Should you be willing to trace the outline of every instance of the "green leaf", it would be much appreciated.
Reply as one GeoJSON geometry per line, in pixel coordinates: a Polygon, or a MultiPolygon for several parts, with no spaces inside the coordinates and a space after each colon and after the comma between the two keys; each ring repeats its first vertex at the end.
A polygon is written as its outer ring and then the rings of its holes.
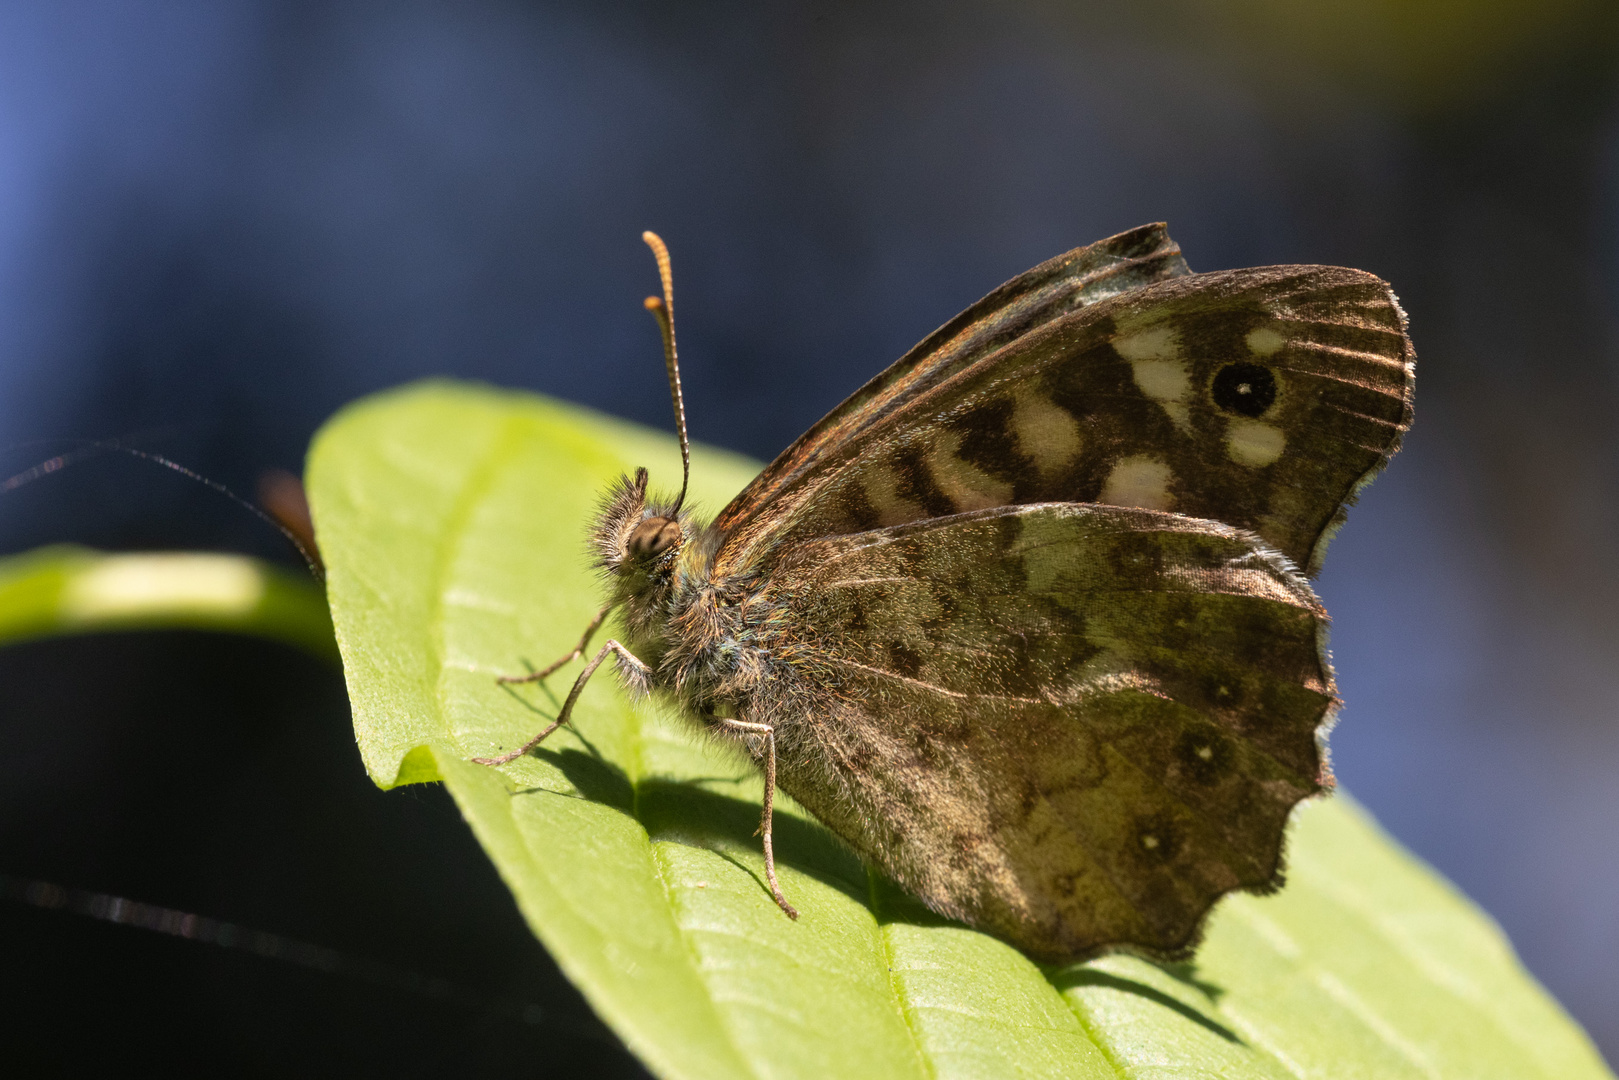
{"type": "MultiPolygon", "coordinates": [[[[570,649],[599,604],[583,536],[603,484],[640,463],[664,489],[679,484],[673,439],[533,396],[434,382],[376,396],[344,410],[315,440],[308,479],[363,757],[380,786],[443,779],[531,926],[604,1019],[656,1074],[667,1077],[1377,1077],[1609,1077],[1588,1040],[1521,968],[1498,929],[1446,883],[1395,846],[1346,796],[1303,808],[1294,819],[1290,884],[1274,897],[1231,896],[1220,905],[1194,965],[1160,966],[1127,956],[1044,969],[998,941],[935,917],[861,864],[789,800],[778,814],[782,886],[804,914],[789,922],[766,894],[755,828],[762,782],[746,766],[704,744],[679,720],[627,702],[610,677],[596,679],[581,698],[576,731],[560,730],[534,755],[493,770],[467,760],[520,744],[549,720],[578,667],[565,668],[548,687],[498,685],[496,676],[547,662],[570,649]]],[[[750,461],[694,447],[693,493],[710,511],[722,506],[757,469],[750,461]]]]}
{"type": "Polygon", "coordinates": [[[70,634],[146,629],[185,628],[233,632],[283,641],[335,662],[337,655],[327,606],[321,591],[305,577],[245,556],[194,552],[108,554],[72,545],[55,545],[0,559],[0,644],[70,634]]]}

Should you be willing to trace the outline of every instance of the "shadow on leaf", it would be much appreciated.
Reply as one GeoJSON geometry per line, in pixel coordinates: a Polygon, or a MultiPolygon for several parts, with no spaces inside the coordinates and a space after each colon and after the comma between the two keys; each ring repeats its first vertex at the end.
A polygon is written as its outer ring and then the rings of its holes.
{"type": "MultiPolygon", "coordinates": [[[[636,817],[653,839],[713,850],[755,879],[762,891],[768,891],[762,876],[751,863],[732,857],[740,849],[758,852],[759,802],[706,790],[704,783],[734,784],[732,777],[712,777],[690,780],[651,778],[635,787],[621,768],[600,755],[574,749],[554,751],[541,748],[536,754],[554,764],[583,797],[636,817]]],[[[773,825],[778,863],[817,878],[871,909],[881,924],[904,923],[925,927],[961,925],[928,909],[920,900],[875,870],[871,870],[821,825],[779,808],[773,825]]],[[[1143,983],[1083,965],[1050,972],[1047,979],[1058,989],[1104,988],[1130,994],[1168,1009],[1229,1042],[1244,1044],[1236,1033],[1191,1006],[1143,983]]],[[[1215,1000],[1224,992],[1221,987],[1195,978],[1191,964],[1158,965],[1169,975],[1215,1000]]]]}
{"type": "Polygon", "coordinates": [[[1226,992],[1225,988],[1217,984],[1196,977],[1196,965],[1194,960],[1159,965],[1166,973],[1199,991],[1217,1005],[1226,992]]]}
{"type": "Polygon", "coordinates": [[[1167,1008],[1229,1042],[1240,1045],[1246,1045],[1236,1033],[1194,1008],[1165,993],[1143,983],[1089,967],[1080,966],[1049,973],[1047,978],[1060,991],[1089,988],[1104,988],[1130,994],[1167,1008]]]}
{"type": "Polygon", "coordinates": [[[597,753],[574,749],[548,750],[543,747],[536,751],[537,756],[553,764],[576,789],[581,797],[616,809],[626,814],[633,815],[635,807],[634,789],[627,775],[619,766],[597,753]]]}
{"type": "Polygon", "coordinates": [[[867,902],[881,924],[902,923],[924,927],[960,926],[967,930],[966,925],[934,912],[919,899],[877,869],[868,867],[867,902]]]}
{"type": "MultiPolygon", "coordinates": [[[[675,842],[717,851],[723,855],[738,848],[759,851],[762,843],[755,833],[759,826],[759,803],[718,794],[691,782],[654,778],[643,781],[638,790],[637,816],[654,840],[675,842]]],[[[791,813],[783,813],[779,806],[774,821],[774,844],[778,864],[811,875],[863,903],[867,902],[864,869],[856,856],[819,825],[791,813]]]]}

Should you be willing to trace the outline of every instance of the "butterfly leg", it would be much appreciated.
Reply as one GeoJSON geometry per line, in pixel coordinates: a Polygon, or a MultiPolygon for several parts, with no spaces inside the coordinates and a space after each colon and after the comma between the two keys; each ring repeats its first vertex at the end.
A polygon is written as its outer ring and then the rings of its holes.
{"type": "Polygon", "coordinates": [[[610,653],[617,653],[623,668],[629,669],[626,674],[643,682],[651,677],[651,669],[616,640],[609,639],[577,678],[555,720],[537,735],[515,751],[503,755],[471,759],[476,763],[488,765],[501,765],[525,755],[570,719],[571,713],[587,682],[610,653]]]}
{"type": "Polygon", "coordinates": [[[542,669],[522,676],[499,676],[496,681],[503,684],[518,684],[543,680],[558,669],[574,659],[583,655],[596,631],[601,627],[611,610],[611,604],[603,607],[589,623],[576,647],[564,656],[542,669]]]}
{"type": "Polygon", "coordinates": [[[721,717],[720,723],[734,731],[763,735],[766,743],[765,784],[761,823],[759,833],[763,839],[766,878],[772,896],[780,908],[791,918],[796,920],[799,914],[783,894],[777,881],[773,851],[772,827],[773,817],[773,797],[776,785],[776,749],[773,728],[767,724],[721,717]]]}

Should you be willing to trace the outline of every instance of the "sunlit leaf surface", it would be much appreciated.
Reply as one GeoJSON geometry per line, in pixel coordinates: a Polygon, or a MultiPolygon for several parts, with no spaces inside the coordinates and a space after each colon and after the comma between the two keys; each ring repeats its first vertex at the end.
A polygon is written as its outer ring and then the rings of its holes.
{"type": "MultiPolygon", "coordinates": [[[[999,941],[936,918],[863,866],[789,801],[777,817],[783,886],[804,914],[796,924],[781,915],[764,889],[756,827],[761,780],[650,707],[631,707],[605,672],[583,695],[575,731],[560,731],[534,755],[493,770],[467,760],[520,744],[552,716],[578,665],[543,686],[502,687],[495,676],[543,664],[569,649],[600,603],[584,550],[583,533],[604,483],[638,464],[651,468],[654,487],[677,487],[680,467],[673,439],[532,396],[436,382],[369,398],[341,413],[316,439],[308,479],[361,751],[379,785],[443,780],[509,887],[530,925],[606,1021],[657,1074],[668,1077],[1093,1077],[1573,1078],[1610,1076],[1584,1035],[1521,968],[1498,930],[1455,890],[1398,848],[1346,797],[1303,808],[1294,819],[1289,886],[1272,898],[1232,897],[1220,904],[1195,964],[1164,967],[1121,955],[1063,968],[1041,968],[999,941]]],[[[753,475],[754,463],[699,447],[694,453],[694,495],[715,511],[753,475]]]]}

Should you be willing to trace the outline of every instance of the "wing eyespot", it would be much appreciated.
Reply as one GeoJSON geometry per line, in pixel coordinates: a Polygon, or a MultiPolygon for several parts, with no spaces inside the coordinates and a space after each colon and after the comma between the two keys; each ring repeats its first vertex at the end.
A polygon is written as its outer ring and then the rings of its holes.
{"type": "Polygon", "coordinates": [[[1218,783],[1229,775],[1234,765],[1234,751],[1227,740],[1207,730],[1196,730],[1183,733],[1176,744],[1174,752],[1182,774],[1200,785],[1207,786],[1218,783]]]}
{"type": "Polygon", "coordinates": [[[1138,820],[1134,829],[1137,852],[1142,859],[1150,864],[1164,865],[1173,862],[1181,852],[1185,839],[1183,832],[1167,814],[1154,814],[1138,820]]]}
{"type": "Polygon", "coordinates": [[[1226,365],[1215,375],[1211,389],[1214,402],[1223,410],[1250,418],[1258,418],[1269,410],[1277,398],[1277,380],[1268,367],[1250,363],[1232,363],[1226,365]]]}

